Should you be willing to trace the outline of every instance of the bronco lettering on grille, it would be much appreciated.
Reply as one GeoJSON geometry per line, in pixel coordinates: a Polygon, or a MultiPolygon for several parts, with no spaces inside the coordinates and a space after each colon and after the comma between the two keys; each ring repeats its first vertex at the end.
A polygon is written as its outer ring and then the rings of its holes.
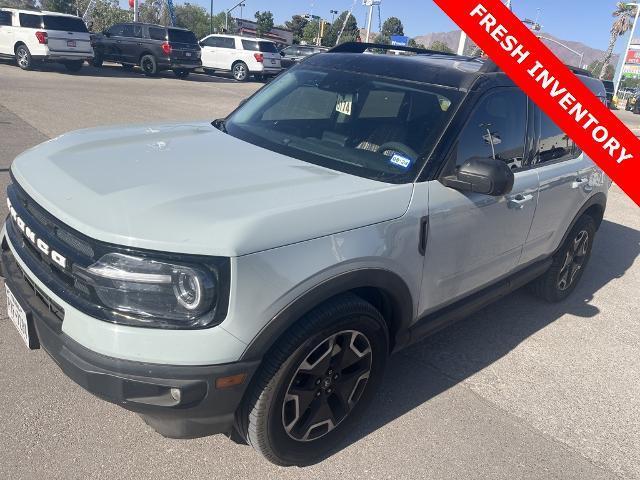
{"type": "Polygon", "coordinates": [[[62,255],[50,247],[47,243],[37,236],[18,214],[12,205],[11,201],[7,197],[7,204],[10,214],[18,228],[33,245],[41,252],[62,268],[66,269],[67,263],[67,259],[62,255]]]}

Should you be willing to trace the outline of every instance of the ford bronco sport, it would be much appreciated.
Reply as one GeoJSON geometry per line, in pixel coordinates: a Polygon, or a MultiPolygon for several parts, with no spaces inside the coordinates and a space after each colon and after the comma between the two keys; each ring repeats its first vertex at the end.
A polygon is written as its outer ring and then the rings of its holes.
{"type": "MultiPolygon", "coordinates": [[[[7,191],[10,213],[2,232],[2,270],[6,281],[9,313],[29,348],[43,347],[69,377],[97,396],[138,413],[163,436],[182,438],[225,432],[248,442],[269,460],[280,465],[307,464],[327,454],[354,424],[374,395],[389,355],[526,284],[545,301],[565,300],[584,274],[596,232],[603,218],[610,181],[550,119],[490,61],[407,48],[413,55],[363,55],[369,44],[348,44],[309,58],[257,92],[228,117],[213,122],[90,129],[66,134],[20,155],[11,166],[12,182],[7,191]]],[[[601,81],[580,76],[604,102],[606,97],[601,81]]]]}

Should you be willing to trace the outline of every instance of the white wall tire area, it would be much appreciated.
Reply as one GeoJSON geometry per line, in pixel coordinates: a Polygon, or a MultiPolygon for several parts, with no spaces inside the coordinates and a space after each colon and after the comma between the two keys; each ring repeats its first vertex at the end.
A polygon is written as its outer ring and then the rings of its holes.
{"type": "Polygon", "coordinates": [[[595,221],[590,215],[583,215],[576,223],[568,235],[562,246],[554,256],[552,265],[547,272],[530,284],[530,290],[538,297],[552,303],[564,300],[573,292],[583,275],[589,261],[595,235],[597,230],[595,221]]]}
{"type": "Polygon", "coordinates": [[[388,355],[388,337],[384,320],[376,308],[354,294],[344,294],[329,301],[313,310],[297,322],[264,357],[263,363],[255,377],[244,404],[238,411],[237,425],[240,435],[270,462],[279,465],[309,465],[322,459],[333,450],[339,447],[346,434],[365,411],[375,392],[381,379],[388,355]]]}
{"type": "Polygon", "coordinates": [[[27,46],[23,44],[21,44],[16,47],[15,52],[16,63],[21,69],[26,70],[31,70],[33,67],[33,60],[31,56],[30,52],[27,46]]]}

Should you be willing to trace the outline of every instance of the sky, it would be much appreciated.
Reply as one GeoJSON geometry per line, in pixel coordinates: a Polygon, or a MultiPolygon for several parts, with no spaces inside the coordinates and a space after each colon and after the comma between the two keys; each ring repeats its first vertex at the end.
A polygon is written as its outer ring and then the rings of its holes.
{"type": "MultiPolygon", "coordinates": [[[[521,18],[535,19],[540,8],[540,21],[545,31],[561,39],[580,41],[594,48],[606,50],[609,40],[609,32],[612,21],[611,13],[614,9],[617,0],[512,0],[514,12],[521,18]]],[[[383,20],[391,16],[399,16],[405,27],[405,33],[412,37],[427,33],[454,30],[455,26],[432,0],[382,0],[381,11],[383,20]]],[[[294,14],[314,12],[312,13],[331,19],[330,10],[349,10],[353,4],[353,0],[244,0],[243,16],[251,20],[256,10],[272,10],[276,24],[282,24],[294,14]]],[[[362,0],[357,0],[354,12],[360,26],[366,26],[366,7],[362,6],[362,0]]],[[[214,12],[229,9],[240,0],[214,0],[214,12]]],[[[210,0],[187,0],[189,1],[210,8],[210,0]]],[[[616,51],[622,51],[626,45],[619,39],[616,51]]],[[[377,13],[374,9],[374,19],[373,24],[376,31],[378,26],[377,13]]],[[[239,8],[233,15],[240,16],[239,8]]],[[[173,0],[178,4],[184,0],[173,0]]]]}

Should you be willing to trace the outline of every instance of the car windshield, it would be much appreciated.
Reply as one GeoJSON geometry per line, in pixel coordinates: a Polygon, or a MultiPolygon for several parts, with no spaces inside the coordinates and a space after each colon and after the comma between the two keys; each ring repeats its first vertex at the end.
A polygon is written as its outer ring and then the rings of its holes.
{"type": "Polygon", "coordinates": [[[169,42],[183,43],[190,44],[197,44],[198,42],[194,33],[188,30],[173,29],[169,28],[168,31],[168,38],[169,42]]]}
{"type": "Polygon", "coordinates": [[[430,153],[458,104],[461,94],[458,90],[389,78],[325,69],[300,66],[279,77],[260,91],[228,118],[224,125],[227,133],[255,145],[314,164],[372,179],[393,183],[406,183],[414,180],[426,154],[430,153]]]}
{"type": "Polygon", "coordinates": [[[264,52],[277,53],[278,51],[275,44],[271,42],[263,41],[246,40],[242,40],[242,43],[245,50],[257,51],[264,52]]]}
{"type": "Polygon", "coordinates": [[[83,20],[76,17],[72,17],[48,15],[43,15],[43,28],[49,30],[53,30],[84,33],[88,32],[87,28],[83,20]]]}

